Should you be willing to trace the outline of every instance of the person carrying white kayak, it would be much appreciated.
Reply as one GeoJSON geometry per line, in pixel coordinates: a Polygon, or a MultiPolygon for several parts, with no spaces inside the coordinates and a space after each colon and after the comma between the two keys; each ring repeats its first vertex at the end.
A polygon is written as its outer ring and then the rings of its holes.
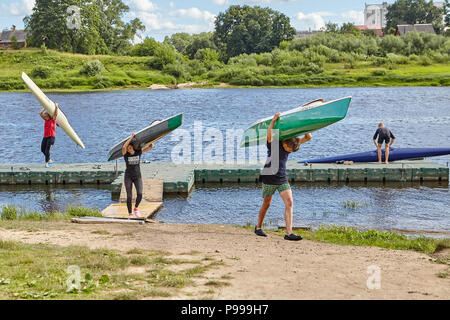
{"type": "Polygon", "coordinates": [[[55,102],[55,111],[52,117],[46,112],[44,108],[40,111],[41,118],[45,121],[44,128],[44,137],[41,144],[41,151],[45,156],[45,167],[48,168],[50,167],[52,162],[50,155],[51,149],[55,142],[58,111],[58,106],[55,102]]]}

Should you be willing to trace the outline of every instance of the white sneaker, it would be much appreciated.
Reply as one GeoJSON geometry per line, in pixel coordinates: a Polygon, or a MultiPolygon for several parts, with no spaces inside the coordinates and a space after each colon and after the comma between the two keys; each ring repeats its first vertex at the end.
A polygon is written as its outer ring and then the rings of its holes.
{"type": "Polygon", "coordinates": [[[136,217],[137,218],[141,218],[141,215],[138,209],[136,208],[134,208],[134,214],[136,217]]]}

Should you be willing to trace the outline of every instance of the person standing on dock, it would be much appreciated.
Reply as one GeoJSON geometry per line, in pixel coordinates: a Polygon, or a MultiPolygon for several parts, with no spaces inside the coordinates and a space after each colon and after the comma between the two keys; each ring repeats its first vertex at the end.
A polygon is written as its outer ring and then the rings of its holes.
{"type": "Polygon", "coordinates": [[[40,111],[41,118],[45,121],[44,128],[44,137],[41,144],[41,151],[45,156],[45,167],[48,168],[51,166],[52,161],[50,155],[50,151],[55,142],[56,130],[56,125],[58,113],[58,104],[55,103],[55,110],[53,116],[51,116],[46,112],[44,108],[40,111]]]}
{"type": "Polygon", "coordinates": [[[384,142],[385,144],[385,163],[388,164],[389,162],[389,150],[390,148],[393,144],[395,140],[395,137],[388,127],[386,127],[383,123],[379,123],[378,128],[375,133],[373,140],[374,143],[377,148],[378,154],[378,163],[381,164],[382,162],[382,146],[384,142]],[[378,141],[377,139],[378,136],[378,141]]]}
{"type": "Polygon", "coordinates": [[[147,152],[153,148],[153,144],[151,144],[147,147],[143,149],[140,148],[139,142],[136,138],[134,133],[132,133],[131,137],[126,141],[122,148],[122,153],[124,157],[126,164],[126,168],[124,180],[125,187],[127,195],[127,206],[129,218],[133,218],[132,209],[132,188],[133,184],[135,185],[137,196],[136,194],[136,199],[134,211],[135,218],[140,218],[141,216],[138,208],[142,200],[143,190],[143,183],[140,168],[141,155],[146,152],[147,152]]]}
{"type": "Polygon", "coordinates": [[[303,138],[291,138],[279,142],[276,136],[274,140],[273,127],[282,114],[277,113],[273,118],[267,132],[267,138],[268,158],[260,176],[259,181],[263,183],[263,202],[259,212],[258,223],[254,230],[256,235],[266,237],[267,235],[262,229],[263,222],[267,212],[271,205],[272,197],[277,190],[284,202],[285,208],[286,234],[284,240],[297,241],[302,240],[302,237],[293,233],[292,227],[293,219],[293,200],[291,188],[288,182],[286,171],[286,164],[290,153],[299,151],[300,145],[313,139],[310,133],[306,134],[303,138]]]}

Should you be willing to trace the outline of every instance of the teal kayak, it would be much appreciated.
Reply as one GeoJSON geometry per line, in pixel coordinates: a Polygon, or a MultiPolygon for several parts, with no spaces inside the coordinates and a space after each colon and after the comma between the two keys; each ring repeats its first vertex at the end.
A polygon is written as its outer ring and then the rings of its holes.
{"type": "MultiPolygon", "coordinates": [[[[147,127],[141,130],[136,133],[136,138],[139,142],[140,148],[144,148],[162,138],[177,128],[181,126],[182,122],[183,114],[179,114],[164,120],[157,120],[153,122],[147,127]]],[[[125,143],[130,137],[128,137],[118,143],[109,151],[108,160],[109,161],[115,160],[123,156],[122,153],[122,148],[125,143]]]]}
{"type": "MultiPolygon", "coordinates": [[[[350,96],[336,100],[326,102],[322,99],[315,100],[292,110],[282,113],[280,117],[275,124],[274,129],[278,129],[278,138],[280,141],[315,131],[324,128],[345,118],[352,98],[350,96]]],[[[271,117],[257,121],[244,132],[240,147],[247,147],[256,145],[265,144],[267,139],[267,131],[273,118],[271,117]]]]}

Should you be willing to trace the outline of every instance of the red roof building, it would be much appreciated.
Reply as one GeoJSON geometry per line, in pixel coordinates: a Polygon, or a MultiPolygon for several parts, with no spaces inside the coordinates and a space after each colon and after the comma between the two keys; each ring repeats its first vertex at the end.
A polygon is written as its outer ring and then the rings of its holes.
{"type": "Polygon", "coordinates": [[[366,26],[360,25],[358,26],[354,26],[357,28],[361,30],[361,31],[366,30],[374,30],[377,36],[382,37],[383,35],[383,30],[380,28],[375,27],[377,26],[366,26]]]}

